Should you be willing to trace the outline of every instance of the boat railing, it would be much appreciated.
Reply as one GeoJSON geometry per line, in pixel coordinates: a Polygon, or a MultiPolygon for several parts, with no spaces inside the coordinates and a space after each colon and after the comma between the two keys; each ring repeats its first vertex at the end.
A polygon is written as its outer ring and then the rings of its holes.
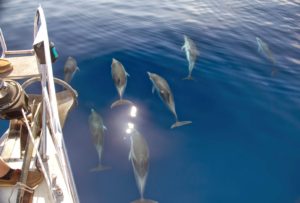
{"type": "Polygon", "coordinates": [[[7,55],[26,55],[30,54],[30,55],[34,54],[34,50],[33,49],[23,50],[7,50],[7,48],[3,33],[0,27],[0,42],[2,50],[1,58],[3,58],[7,55]]]}
{"type": "Polygon", "coordinates": [[[75,203],[79,202],[75,184],[66,149],[63,137],[62,136],[62,131],[59,119],[55,87],[53,73],[52,68],[52,64],[49,46],[49,41],[45,17],[44,12],[40,5],[37,10],[34,22],[34,45],[42,42],[44,46],[45,64],[39,64],[39,69],[41,73],[41,81],[43,100],[43,109],[42,122],[43,134],[41,143],[43,151],[42,156],[46,154],[47,148],[46,150],[47,144],[46,136],[47,130],[47,123],[49,123],[51,137],[56,146],[57,156],[61,170],[66,183],[68,184],[68,189],[75,203]],[[49,119],[47,122],[47,117],[49,119]]]}

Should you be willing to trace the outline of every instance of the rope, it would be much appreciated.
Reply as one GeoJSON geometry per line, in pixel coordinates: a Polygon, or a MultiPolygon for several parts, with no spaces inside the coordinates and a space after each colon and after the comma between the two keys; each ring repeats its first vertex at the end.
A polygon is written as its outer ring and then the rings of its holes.
{"type": "Polygon", "coordinates": [[[34,191],[38,186],[37,184],[34,188],[33,186],[32,188],[27,185],[22,183],[23,182],[17,182],[14,186],[12,190],[11,191],[9,198],[9,203],[11,203],[11,199],[13,194],[16,189],[21,189],[32,194],[34,193],[34,191]]]}
{"type": "Polygon", "coordinates": [[[46,182],[49,188],[51,188],[50,179],[48,175],[42,160],[41,157],[41,156],[37,147],[34,141],[34,140],[28,120],[25,113],[24,109],[22,109],[22,113],[25,120],[26,125],[28,130],[31,141],[33,144],[35,151],[36,149],[36,154],[38,158],[38,160],[40,164],[40,166],[44,175],[46,182]]]}

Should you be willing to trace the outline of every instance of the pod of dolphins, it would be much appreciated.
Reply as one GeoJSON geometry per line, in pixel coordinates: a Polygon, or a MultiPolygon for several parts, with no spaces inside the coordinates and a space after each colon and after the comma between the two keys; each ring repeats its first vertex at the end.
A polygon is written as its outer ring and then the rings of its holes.
{"type": "MultiPolygon", "coordinates": [[[[149,148],[145,138],[139,131],[133,128],[130,133],[130,144],[129,160],[131,161],[136,182],[140,195],[140,199],[134,201],[131,203],[159,203],[152,200],[144,199],[144,193],[149,167],[149,148]]],[[[155,73],[147,72],[149,79],[153,84],[152,93],[156,91],[163,102],[174,116],[175,118],[175,123],[171,125],[171,129],[193,123],[190,121],[180,121],[177,116],[173,94],[167,81],[161,76],[155,73]]],[[[90,171],[102,171],[112,168],[102,164],[102,156],[104,143],[105,131],[107,129],[104,124],[101,116],[92,108],[88,119],[89,127],[98,156],[98,165],[90,171]]],[[[121,62],[120,62],[113,57],[111,67],[111,73],[113,82],[119,95],[119,99],[111,104],[111,108],[122,105],[133,105],[133,102],[122,98],[123,97],[127,84],[127,77],[129,76],[121,62]]],[[[200,53],[197,49],[196,44],[188,36],[184,35],[184,43],[181,49],[185,51],[186,58],[188,62],[188,74],[183,80],[193,80],[192,72],[195,67],[196,60],[200,53]]],[[[75,74],[78,69],[76,60],[72,57],[68,57],[64,67],[64,80],[68,83],[70,83],[75,74]]],[[[268,46],[263,40],[258,37],[256,37],[258,52],[262,54],[275,65],[275,61],[273,55],[268,46]]]]}

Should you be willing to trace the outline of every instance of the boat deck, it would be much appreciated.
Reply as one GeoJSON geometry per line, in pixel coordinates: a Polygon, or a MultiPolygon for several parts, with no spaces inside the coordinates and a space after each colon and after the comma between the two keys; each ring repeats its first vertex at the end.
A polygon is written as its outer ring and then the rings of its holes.
{"type": "Polygon", "coordinates": [[[0,74],[0,77],[10,79],[20,79],[33,77],[38,76],[40,75],[37,63],[36,56],[34,55],[26,55],[24,56],[6,57],[5,59],[10,61],[13,67],[12,71],[5,73],[0,74]]]}

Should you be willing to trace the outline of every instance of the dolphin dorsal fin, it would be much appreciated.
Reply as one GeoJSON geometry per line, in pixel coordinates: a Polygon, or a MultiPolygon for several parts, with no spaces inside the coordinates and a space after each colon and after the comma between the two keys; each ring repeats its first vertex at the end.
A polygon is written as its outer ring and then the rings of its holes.
{"type": "Polygon", "coordinates": [[[80,71],[79,67],[77,65],[76,70],[76,71],[80,71]]]}

